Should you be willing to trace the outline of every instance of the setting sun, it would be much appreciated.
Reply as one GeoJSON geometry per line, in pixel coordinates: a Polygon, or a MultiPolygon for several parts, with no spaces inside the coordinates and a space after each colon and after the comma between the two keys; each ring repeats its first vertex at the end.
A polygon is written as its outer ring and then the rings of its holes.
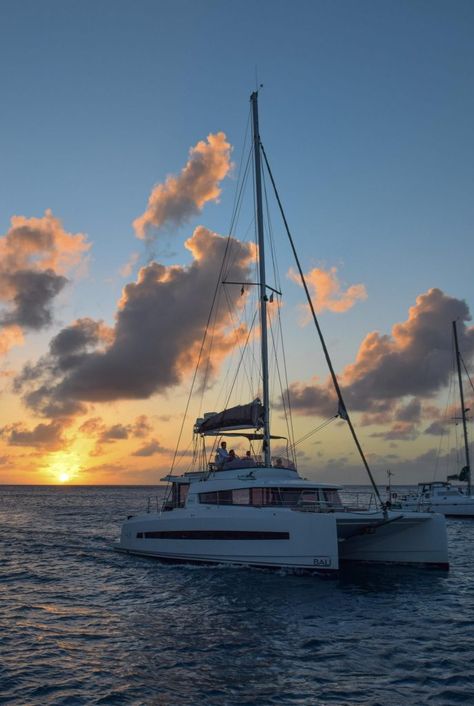
{"type": "Polygon", "coordinates": [[[48,473],[55,483],[68,483],[76,476],[79,471],[81,466],[78,454],[74,452],[65,452],[61,451],[51,455],[52,457],[47,466],[48,473]]]}

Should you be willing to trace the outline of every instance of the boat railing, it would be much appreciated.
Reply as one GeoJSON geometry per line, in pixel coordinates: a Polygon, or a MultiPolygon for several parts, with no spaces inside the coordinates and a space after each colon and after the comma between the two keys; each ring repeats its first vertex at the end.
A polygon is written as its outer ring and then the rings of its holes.
{"type": "MultiPolygon", "coordinates": [[[[221,464],[214,462],[208,462],[208,471],[211,473],[234,469],[257,468],[262,468],[266,466],[261,455],[254,455],[256,456],[245,457],[221,464]]],[[[272,460],[272,467],[296,471],[295,464],[290,460],[284,457],[274,457],[272,460]]]]}
{"type": "Polygon", "coordinates": [[[343,503],[344,510],[349,511],[372,510],[374,511],[380,509],[378,501],[374,493],[370,491],[350,491],[344,490],[340,492],[343,503]]]}

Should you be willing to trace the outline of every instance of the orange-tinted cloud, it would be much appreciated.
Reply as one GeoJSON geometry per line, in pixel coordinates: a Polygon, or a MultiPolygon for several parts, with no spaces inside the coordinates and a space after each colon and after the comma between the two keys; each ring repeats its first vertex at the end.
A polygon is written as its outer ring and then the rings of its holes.
{"type": "Polygon", "coordinates": [[[42,218],[27,218],[23,216],[12,216],[11,221],[11,227],[4,237],[0,237],[0,257],[2,264],[2,271],[32,269],[40,271],[52,269],[61,274],[65,274],[80,263],[84,253],[88,251],[90,246],[84,234],[72,234],[65,231],[60,220],[48,209],[42,218]]]}
{"type": "Polygon", "coordinates": [[[0,330],[0,356],[5,354],[14,346],[19,346],[23,344],[24,338],[21,327],[14,324],[13,325],[5,326],[0,330]]]}
{"type": "MultiPolygon", "coordinates": [[[[337,276],[337,268],[333,267],[328,270],[320,268],[315,268],[306,274],[305,277],[315,311],[319,313],[326,310],[338,313],[342,313],[353,307],[357,301],[364,300],[368,297],[364,284],[351,285],[345,290],[343,290],[337,276]]],[[[292,280],[301,285],[301,281],[298,273],[294,270],[290,268],[289,276],[292,280]]]]}
{"type": "MultiPolygon", "coordinates": [[[[466,302],[445,295],[440,289],[431,289],[417,298],[415,306],[411,307],[406,321],[393,326],[391,335],[382,335],[377,332],[369,333],[361,344],[355,362],[344,369],[340,378],[344,396],[349,410],[360,410],[375,416],[366,418],[366,422],[387,422],[392,419],[397,422],[413,423],[420,415],[419,402],[413,401],[397,405],[407,397],[431,398],[446,385],[452,370],[452,321],[458,319],[458,334],[460,346],[467,363],[474,355],[474,328],[467,325],[471,318],[466,302]]],[[[316,382],[308,384],[298,383],[291,386],[292,408],[303,413],[328,415],[335,410],[334,396],[329,382],[323,386],[316,382]]]]}
{"type": "Polygon", "coordinates": [[[206,203],[212,200],[216,201],[221,193],[219,183],[228,173],[231,167],[231,145],[227,142],[224,132],[208,135],[207,141],[200,141],[190,149],[189,159],[179,176],[169,176],[165,182],[154,187],[149,197],[146,211],[132,223],[138,238],[144,239],[148,237],[151,228],[159,229],[166,224],[180,225],[192,216],[200,212],[206,203]]]}
{"type": "Polygon", "coordinates": [[[119,273],[122,277],[126,278],[130,277],[133,271],[135,266],[139,260],[140,254],[134,251],[130,256],[127,262],[120,268],[119,273]]]}
{"type": "MultiPolygon", "coordinates": [[[[166,266],[153,262],[140,270],[136,281],[124,287],[109,344],[101,342],[99,323],[84,319],[58,333],[50,343],[49,354],[35,364],[26,366],[16,381],[16,390],[25,392],[25,402],[34,410],[47,416],[64,416],[84,411],[83,402],[100,402],[123,399],[143,399],[180,383],[183,374],[194,367],[207,324],[216,286],[220,278],[220,268],[225,254],[229,264],[228,279],[232,281],[248,281],[254,246],[220,236],[200,226],[186,243],[194,259],[188,267],[166,266]]],[[[213,352],[217,351],[217,357],[225,355],[235,337],[244,337],[245,331],[233,324],[229,312],[240,306],[240,289],[234,286],[228,293],[227,305],[216,312],[213,352]]]]}

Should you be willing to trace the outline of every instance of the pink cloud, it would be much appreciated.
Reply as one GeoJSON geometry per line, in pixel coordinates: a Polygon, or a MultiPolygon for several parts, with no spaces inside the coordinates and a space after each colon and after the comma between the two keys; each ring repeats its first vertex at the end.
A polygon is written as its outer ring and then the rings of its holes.
{"type": "MultiPolygon", "coordinates": [[[[337,313],[342,313],[353,307],[357,301],[365,300],[367,297],[366,287],[362,284],[351,285],[345,291],[342,287],[337,276],[337,268],[333,267],[328,270],[320,268],[315,268],[305,274],[305,277],[314,307],[317,313],[327,310],[337,313]]],[[[301,284],[300,275],[291,268],[289,272],[289,277],[298,284],[301,284]]]]}
{"type": "Polygon", "coordinates": [[[164,183],[154,187],[149,197],[146,211],[135,220],[133,224],[137,237],[144,239],[148,236],[150,228],[158,229],[168,223],[179,225],[200,212],[207,201],[217,201],[221,191],[218,183],[225,178],[231,167],[231,146],[227,141],[224,132],[208,135],[207,141],[200,141],[190,149],[189,159],[179,176],[169,176],[164,183]]]}

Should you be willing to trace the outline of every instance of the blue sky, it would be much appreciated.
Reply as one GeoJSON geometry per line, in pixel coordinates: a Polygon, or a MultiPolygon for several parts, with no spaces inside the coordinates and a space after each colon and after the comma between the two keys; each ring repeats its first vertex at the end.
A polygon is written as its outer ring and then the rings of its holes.
{"type": "MultiPolygon", "coordinates": [[[[257,80],[265,85],[260,95],[261,133],[305,267],[336,267],[344,285],[363,283],[369,297],[345,314],[321,314],[339,369],[352,362],[364,335],[373,330],[389,334],[394,323],[405,320],[418,295],[434,286],[473,307],[474,163],[472,129],[474,122],[474,5],[470,2],[410,1],[266,1],[252,2],[113,0],[95,2],[3,0],[0,10],[1,129],[0,134],[0,233],[7,233],[11,216],[41,217],[49,207],[70,233],[85,232],[92,244],[88,273],[56,309],[56,323],[65,326],[80,315],[103,319],[112,325],[124,278],[117,273],[133,252],[139,253],[138,267],[146,263],[149,252],[133,234],[132,221],[143,212],[152,186],[184,167],[189,148],[212,132],[223,130],[234,147],[233,160],[239,157],[248,114],[248,97],[257,80]]],[[[156,257],[165,264],[190,262],[181,245],[199,223],[222,234],[228,230],[234,185],[228,178],[218,206],[211,204],[157,247],[156,257]]],[[[37,356],[47,345],[55,328],[28,337],[25,346],[12,354],[13,366],[37,356]]]]}

